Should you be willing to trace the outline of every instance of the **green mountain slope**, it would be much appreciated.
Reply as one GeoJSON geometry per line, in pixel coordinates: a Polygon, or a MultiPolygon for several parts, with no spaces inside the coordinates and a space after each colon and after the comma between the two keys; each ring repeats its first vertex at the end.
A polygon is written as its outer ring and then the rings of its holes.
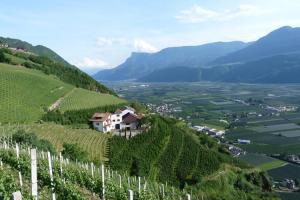
{"type": "Polygon", "coordinates": [[[10,49],[5,48],[0,50],[0,55],[4,56],[4,59],[0,60],[0,62],[3,62],[14,65],[21,65],[27,68],[40,70],[46,74],[54,75],[64,82],[71,84],[77,87],[80,87],[86,89],[103,93],[115,94],[105,86],[99,83],[83,72],[76,68],[71,68],[66,65],[62,63],[53,61],[47,57],[39,56],[21,52],[17,52],[10,49]]]}
{"type": "Polygon", "coordinates": [[[29,122],[36,121],[41,118],[43,114],[51,104],[55,102],[59,98],[68,92],[71,91],[74,86],[65,83],[61,81],[57,78],[53,76],[49,76],[39,71],[35,70],[27,69],[24,67],[15,66],[6,64],[0,64],[0,100],[1,98],[0,107],[0,123],[29,122]]]}
{"type": "Polygon", "coordinates": [[[77,69],[69,68],[62,64],[54,62],[46,57],[35,56],[24,53],[17,53],[3,48],[0,52],[0,123],[24,123],[35,122],[41,119],[48,109],[59,109],[61,103],[63,106],[63,111],[74,109],[72,108],[80,109],[88,107],[90,108],[116,104],[125,102],[112,94],[114,93],[88,76],[77,69]],[[82,98],[71,93],[75,90],[81,94],[82,98]],[[90,104],[85,97],[89,97],[93,104],[90,104]],[[80,89],[74,87],[81,87],[80,89]],[[112,93],[110,94],[103,94],[105,93],[112,93]]]}
{"type": "Polygon", "coordinates": [[[9,47],[21,49],[28,51],[40,56],[44,56],[49,58],[57,62],[60,62],[71,67],[76,67],[71,65],[60,56],[56,53],[50,49],[44,46],[40,45],[34,46],[31,44],[27,42],[17,39],[0,37],[0,43],[8,44],[9,46],[9,47]]]}

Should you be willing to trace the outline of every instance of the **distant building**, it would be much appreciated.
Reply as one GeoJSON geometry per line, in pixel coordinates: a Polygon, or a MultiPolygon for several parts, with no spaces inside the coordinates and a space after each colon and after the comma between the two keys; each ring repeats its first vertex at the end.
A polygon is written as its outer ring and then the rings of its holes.
{"type": "Polygon", "coordinates": [[[290,189],[295,189],[296,188],[295,181],[291,179],[284,179],[281,183],[282,186],[287,188],[290,189]]]}
{"type": "Polygon", "coordinates": [[[239,139],[236,141],[240,144],[249,144],[252,142],[250,140],[240,139],[239,139]]]}

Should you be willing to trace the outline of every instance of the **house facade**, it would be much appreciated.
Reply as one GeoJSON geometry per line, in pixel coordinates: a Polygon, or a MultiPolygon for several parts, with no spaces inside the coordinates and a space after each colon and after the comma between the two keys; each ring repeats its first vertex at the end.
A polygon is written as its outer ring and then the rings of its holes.
{"type": "Polygon", "coordinates": [[[122,130],[137,130],[139,126],[139,122],[140,118],[136,113],[135,115],[135,111],[132,107],[125,106],[119,109],[118,109],[113,113],[95,113],[90,120],[92,123],[93,128],[96,130],[104,133],[113,131],[122,130]]]}
{"type": "Polygon", "coordinates": [[[95,130],[100,131],[106,133],[106,132],[110,132],[112,130],[111,127],[111,114],[106,112],[107,113],[95,113],[90,120],[91,123],[92,121],[92,126],[93,126],[95,130]]]}

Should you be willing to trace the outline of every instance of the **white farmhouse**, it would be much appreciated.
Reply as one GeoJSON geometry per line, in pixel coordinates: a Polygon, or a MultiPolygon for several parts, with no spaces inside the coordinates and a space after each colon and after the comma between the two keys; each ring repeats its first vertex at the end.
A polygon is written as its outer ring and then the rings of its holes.
{"type": "Polygon", "coordinates": [[[127,106],[125,106],[121,108],[116,110],[113,114],[107,112],[105,113],[95,113],[90,120],[91,123],[92,121],[92,126],[98,131],[106,133],[107,132],[109,132],[113,130],[137,130],[139,126],[139,122],[141,118],[142,117],[135,114],[135,109],[132,108],[127,106]]]}
{"type": "Polygon", "coordinates": [[[95,113],[90,120],[91,121],[94,128],[98,131],[105,132],[103,133],[110,132],[112,130],[111,127],[111,114],[107,112],[105,113],[95,113]]]}

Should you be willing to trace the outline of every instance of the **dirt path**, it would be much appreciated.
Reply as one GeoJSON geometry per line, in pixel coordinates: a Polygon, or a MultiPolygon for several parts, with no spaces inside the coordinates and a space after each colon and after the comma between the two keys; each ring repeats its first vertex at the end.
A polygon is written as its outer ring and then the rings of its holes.
{"type": "Polygon", "coordinates": [[[70,95],[75,89],[74,87],[72,90],[67,93],[62,97],[61,97],[57,100],[51,105],[48,107],[48,112],[50,112],[58,108],[63,100],[64,100],[64,98],[70,95]]]}

